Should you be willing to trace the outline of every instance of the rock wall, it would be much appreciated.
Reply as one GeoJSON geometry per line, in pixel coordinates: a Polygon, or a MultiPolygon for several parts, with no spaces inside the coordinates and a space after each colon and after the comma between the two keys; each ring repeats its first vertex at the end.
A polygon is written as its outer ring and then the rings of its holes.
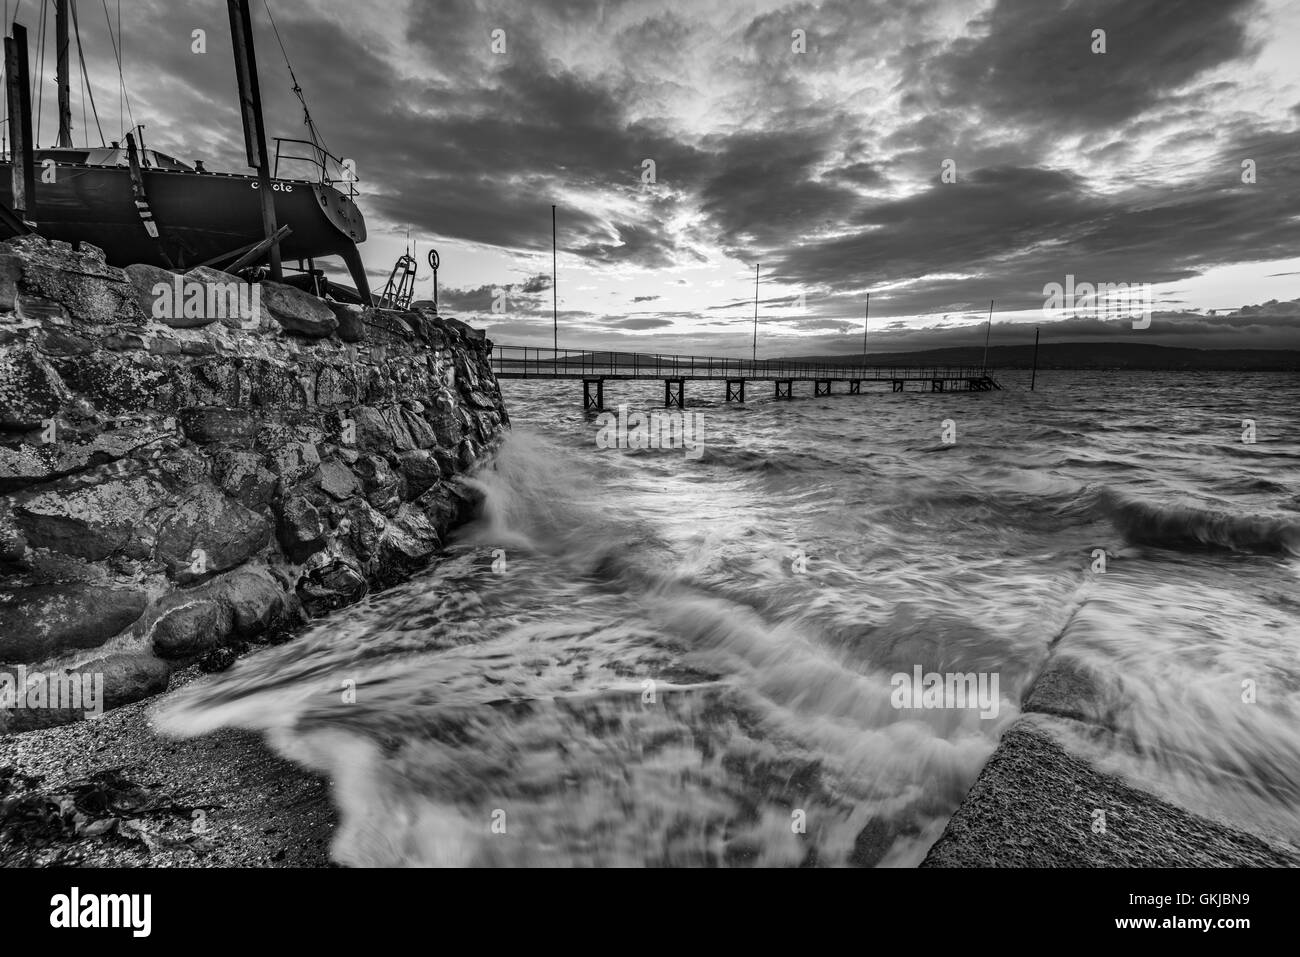
{"type": "MultiPolygon", "coordinates": [[[[165,690],[170,672],[195,661],[214,669],[229,664],[243,642],[267,640],[409,574],[429,561],[449,528],[467,516],[473,497],[459,477],[486,460],[508,423],[482,334],[424,309],[404,313],[327,303],[289,286],[262,282],[225,311],[187,293],[239,284],[235,277],[206,268],[189,272],[178,287],[176,274],[147,266],[109,267],[100,250],[26,237],[0,244],[0,681],[19,672],[102,674],[105,708],[165,690]]],[[[17,730],[81,717],[81,709],[0,707],[0,730],[17,730]]]]}

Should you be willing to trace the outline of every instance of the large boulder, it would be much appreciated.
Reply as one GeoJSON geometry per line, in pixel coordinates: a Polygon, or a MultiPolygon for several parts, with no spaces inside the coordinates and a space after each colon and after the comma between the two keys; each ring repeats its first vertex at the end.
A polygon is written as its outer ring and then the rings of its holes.
{"type": "Polygon", "coordinates": [[[231,620],[231,633],[238,638],[252,638],[264,633],[279,621],[285,613],[284,588],[265,568],[244,567],[214,580],[207,586],[207,592],[230,612],[231,620]]]}
{"type": "Polygon", "coordinates": [[[245,566],[191,588],[173,591],[155,605],[137,627],[137,633],[151,642],[154,653],[167,660],[193,660],[236,639],[253,638],[265,632],[282,619],[285,612],[284,587],[263,566],[245,566]]]}
{"type": "Polygon", "coordinates": [[[451,528],[471,518],[478,503],[469,489],[455,480],[440,482],[418,497],[412,504],[424,514],[436,528],[446,529],[451,528]]]}
{"type": "Polygon", "coordinates": [[[416,449],[401,453],[399,457],[399,470],[406,480],[406,498],[418,498],[443,479],[443,472],[435,456],[426,449],[416,449]]]}
{"type": "Polygon", "coordinates": [[[29,296],[55,303],[76,320],[84,322],[116,323],[137,321],[141,316],[136,299],[135,289],[123,270],[107,265],[103,250],[84,242],[77,250],[67,243],[45,240],[37,236],[23,236],[6,241],[9,248],[18,252],[23,260],[23,275],[19,297],[21,306],[29,296]]]}
{"type": "Polygon", "coordinates": [[[358,450],[383,454],[393,451],[406,451],[417,447],[416,441],[407,427],[400,408],[395,406],[383,410],[370,406],[356,406],[347,413],[355,425],[355,443],[358,450]]]}
{"type": "Polygon", "coordinates": [[[184,314],[183,299],[178,303],[175,296],[177,274],[163,268],[148,264],[133,264],[125,268],[124,272],[131,283],[140,309],[144,316],[174,328],[191,328],[203,326],[215,321],[215,317],[209,318],[202,316],[186,318],[184,314]]]}
{"type": "Polygon", "coordinates": [[[286,486],[294,485],[304,478],[312,474],[320,464],[320,455],[314,444],[305,442],[288,442],[271,449],[269,455],[271,468],[282,479],[286,486]]]}
{"type": "Polygon", "coordinates": [[[53,367],[33,349],[0,351],[0,431],[27,431],[41,429],[46,421],[56,417],[69,393],[67,387],[53,367]]]}
{"type": "Polygon", "coordinates": [[[164,659],[190,659],[198,657],[223,644],[230,633],[233,623],[230,610],[214,598],[205,597],[192,600],[179,600],[169,605],[155,621],[152,628],[152,646],[155,654],[164,659]]]}
{"type": "Polygon", "coordinates": [[[437,437],[432,428],[421,412],[408,408],[403,408],[400,413],[403,422],[417,447],[423,449],[431,448],[437,444],[437,437]]]}
{"type": "Polygon", "coordinates": [[[350,506],[344,520],[345,524],[340,524],[340,537],[344,538],[354,554],[363,562],[370,562],[377,552],[381,538],[386,528],[387,521],[383,514],[373,508],[364,499],[358,499],[350,506]]]}
{"type": "Polygon", "coordinates": [[[75,669],[77,673],[103,676],[103,706],[106,710],[162,693],[167,689],[171,669],[168,663],[148,652],[140,651],[113,654],[89,662],[75,669]]]}
{"type": "Polygon", "coordinates": [[[330,335],[338,328],[338,322],[333,311],[321,300],[307,292],[279,283],[264,281],[261,285],[261,305],[287,332],[312,338],[322,338],[330,335]]]}
{"type": "Polygon", "coordinates": [[[179,583],[195,582],[242,564],[268,544],[271,532],[270,523],[260,514],[254,512],[206,483],[192,488],[162,522],[157,535],[156,558],[165,564],[168,574],[179,583]]]}
{"type": "Polygon", "coordinates": [[[337,334],[341,340],[347,343],[356,343],[362,341],[365,335],[364,324],[365,309],[361,305],[332,302],[329,305],[337,320],[337,334]]]}
{"type": "Polygon", "coordinates": [[[314,477],[315,485],[332,498],[339,501],[345,501],[361,491],[360,482],[346,464],[336,459],[322,461],[314,477]]]}
{"type": "Polygon", "coordinates": [[[126,629],[142,615],[146,605],[146,594],[140,590],[77,583],[37,585],[0,592],[0,662],[31,663],[46,660],[76,649],[96,647],[126,629]]]}
{"type": "Polygon", "coordinates": [[[436,443],[441,449],[455,449],[463,436],[465,429],[464,425],[451,409],[445,409],[437,405],[433,408],[426,410],[425,417],[430,424],[433,431],[436,443]]]}
{"type": "Polygon", "coordinates": [[[429,517],[410,504],[402,504],[392,520],[388,521],[380,541],[377,567],[380,580],[386,582],[398,581],[427,564],[441,544],[437,530],[429,517]]]}
{"type": "Polygon", "coordinates": [[[199,266],[192,269],[185,274],[183,287],[188,301],[194,288],[202,289],[203,305],[201,310],[186,308],[185,313],[202,312],[208,322],[219,321],[228,328],[235,329],[245,328],[257,330],[261,321],[260,309],[255,307],[256,297],[255,287],[233,275],[210,267],[199,266]]]}
{"type": "Polygon", "coordinates": [[[43,548],[91,561],[99,561],[119,553],[135,558],[146,558],[149,551],[148,533],[142,524],[149,512],[170,499],[160,481],[145,474],[91,482],[83,478],[65,480],[53,486],[44,485],[39,492],[15,496],[14,520],[32,547],[43,548]]]}
{"type": "Polygon", "coordinates": [[[221,490],[249,509],[256,509],[271,502],[276,486],[276,477],[265,465],[265,458],[258,453],[231,448],[220,448],[213,457],[213,477],[221,490]]]}
{"type": "Polygon", "coordinates": [[[293,495],[283,500],[279,508],[279,540],[286,554],[294,561],[301,561],[323,545],[328,529],[325,521],[318,509],[305,496],[293,495]]]}
{"type": "Polygon", "coordinates": [[[355,474],[360,478],[366,500],[375,508],[382,512],[388,513],[395,509],[402,500],[402,479],[393,470],[385,458],[374,454],[360,456],[354,467],[355,474]]]}

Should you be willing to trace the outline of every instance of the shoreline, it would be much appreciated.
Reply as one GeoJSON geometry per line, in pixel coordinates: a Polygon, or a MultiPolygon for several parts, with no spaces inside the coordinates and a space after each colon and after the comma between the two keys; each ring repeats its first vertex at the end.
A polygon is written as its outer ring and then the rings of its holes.
{"type": "MultiPolygon", "coordinates": [[[[191,738],[172,738],[156,731],[152,714],[203,673],[193,665],[175,674],[166,693],[112,709],[99,718],[0,736],[0,867],[334,867],[329,850],[339,823],[328,780],[274,753],[259,733],[227,728],[191,738]]],[[[1052,733],[1055,723],[1096,726],[1087,683],[1066,657],[1053,656],[1027,695],[1024,715],[1009,727],[919,867],[1300,867],[1300,854],[1263,836],[1175,805],[1136,782],[1124,781],[1072,753],[1052,733]],[[1099,835],[1092,826],[1096,807],[1107,808],[1112,833],[1099,835]]]]}
{"type": "Polygon", "coordinates": [[[329,849],[337,824],[328,781],[273,753],[258,733],[227,729],[187,739],[167,737],[155,730],[151,714],[202,673],[192,666],[175,674],[166,693],[107,711],[101,718],[0,736],[0,867],[331,867],[329,849]]]}

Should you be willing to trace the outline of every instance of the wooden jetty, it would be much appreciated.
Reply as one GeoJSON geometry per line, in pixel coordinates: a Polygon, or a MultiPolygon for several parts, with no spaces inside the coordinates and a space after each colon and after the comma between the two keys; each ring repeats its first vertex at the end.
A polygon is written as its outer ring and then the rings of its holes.
{"type": "Polygon", "coordinates": [[[848,383],[848,394],[861,394],[863,382],[889,383],[892,392],[905,392],[908,383],[921,383],[921,391],[1000,391],[1001,385],[980,366],[874,366],[863,363],[811,362],[779,359],[754,361],[736,358],[559,349],[542,347],[495,345],[492,354],[492,367],[497,379],[557,379],[582,380],[584,410],[604,411],[606,380],[655,379],[663,380],[665,408],[684,408],[686,380],[724,381],[726,402],[745,402],[747,381],[773,381],[775,399],[793,399],[795,382],[813,382],[813,397],[831,396],[833,383],[848,383]]]}

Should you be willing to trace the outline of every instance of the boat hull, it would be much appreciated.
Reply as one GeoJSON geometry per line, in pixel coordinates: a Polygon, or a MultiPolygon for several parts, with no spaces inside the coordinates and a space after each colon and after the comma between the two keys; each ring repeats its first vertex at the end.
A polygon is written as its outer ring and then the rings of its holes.
{"type": "MultiPolygon", "coordinates": [[[[104,249],[108,262],[118,266],[145,263],[171,268],[189,268],[263,239],[259,182],[256,177],[234,174],[152,169],[141,170],[141,178],[158,237],[150,237],[137,209],[128,167],[84,166],[60,163],[48,170],[38,164],[34,206],[25,217],[43,237],[71,242],[84,241],[104,249]],[[43,176],[53,176],[53,182],[42,182],[43,176]]],[[[351,199],[332,187],[300,180],[275,180],[273,186],[277,224],[290,226],[292,233],[280,244],[282,260],[304,260],[333,255],[343,256],[355,278],[360,259],[356,246],[366,238],[364,219],[351,199]]],[[[12,166],[0,161],[0,200],[12,206],[12,166]]]]}

